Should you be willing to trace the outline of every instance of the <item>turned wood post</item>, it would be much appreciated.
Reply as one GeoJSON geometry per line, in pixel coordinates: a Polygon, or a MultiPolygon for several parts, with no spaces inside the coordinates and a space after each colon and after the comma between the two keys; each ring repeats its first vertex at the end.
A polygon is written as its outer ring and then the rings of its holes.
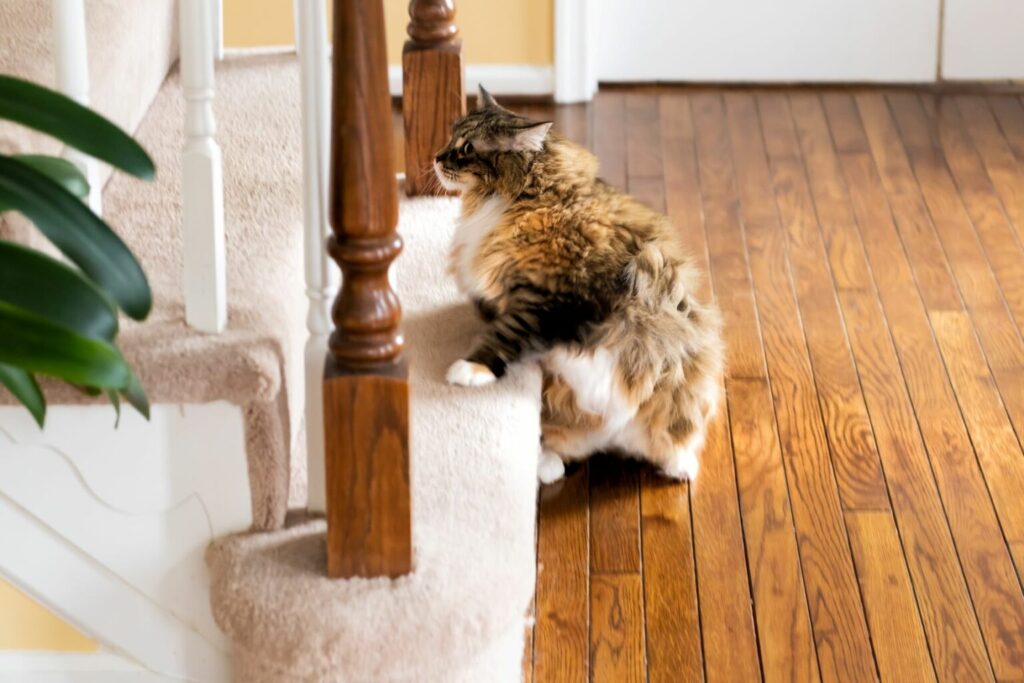
{"type": "Polygon", "coordinates": [[[397,187],[392,153],[391,102],[388,87],[382,0],[334,0],[334,29],[330,215],[333,234],[328,243],[329,253],[342,269],[342,286],[332,308],[333,329],[325,366],[323,396],[327,501],[327,570],[330,577],[397,576],[412,571],[412,557],[409,440],[409,400],[406,367],[402,359],[403,340],[399,328],[401,305],[389,282],[388,269],[403,247],[395,228],[397,220],[397,187]]]}
{"type": "Polygon", "coordinates": [[[453,0],[411,0],[409,7],[410,21],[403,53],[403,91],[402,102],[405,138],[406,190],[409,195],[444,192],[433,176],[432,162],[435,155],[448,140],[451,123],[466,113],[461,40],[454,22],[455,12],[453,0]]]}

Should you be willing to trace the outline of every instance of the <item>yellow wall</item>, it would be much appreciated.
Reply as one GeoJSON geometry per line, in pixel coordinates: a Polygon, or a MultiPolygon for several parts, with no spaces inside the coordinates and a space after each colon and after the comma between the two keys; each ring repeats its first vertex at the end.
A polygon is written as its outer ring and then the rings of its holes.
{"type": "MultiPolygon", "coordinates": [[[[466,62],[476,64],[521,64],[544,65],[553,63],[553,0],[465,0],[457,2],[456,23],[462,35],[466,62]]],[[[226,47],[248,47],[290,45],[294,43],[294,29],[291,11],[293,0],[224,0],[224,37],[226,47]]],[[[384,0],[389,60],[392,64],[400,64],[402,46],[406,38],[408,0],[384,0]]]]}
{"type": "Polygon", "coordinates": [[[91,653],[98,649],[98,644],[9,584],[0,579],[0,650],[42,650],[91,653]]]}

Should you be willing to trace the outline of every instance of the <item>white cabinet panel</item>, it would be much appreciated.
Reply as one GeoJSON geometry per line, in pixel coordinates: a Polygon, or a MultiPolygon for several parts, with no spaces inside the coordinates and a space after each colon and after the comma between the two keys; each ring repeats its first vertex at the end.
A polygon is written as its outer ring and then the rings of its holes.
{"type": "MultiPolygon", "coordinates": [[[[936,80],[937,68],[940,0],[649,0],[628,3],[617,0],[600,0],[598,55],[598,78],[603,81],[722,81],[726,82],[847,81],[921,82],[936,80]]],[[[978,0],[956,0],[968,4],[978,0]]]]}
{"type": "Polygon", "coordinates": [[[946,0],[945,9],[942,76],[947,79],[1024,79],[1024,0],[946,0]]]}

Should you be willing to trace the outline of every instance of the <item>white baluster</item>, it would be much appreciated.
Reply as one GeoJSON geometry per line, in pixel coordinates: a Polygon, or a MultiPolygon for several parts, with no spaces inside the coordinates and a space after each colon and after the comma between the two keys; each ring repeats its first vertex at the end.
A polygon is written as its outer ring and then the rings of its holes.
{"type": "Polygon", "coordinates": [[[331,330],[330,304],[338,289],[340,277],[337,267],[326,255],[325,241],[329,232],[328,209],[329,155],[329,65],[327,48],[325,8],[324,0],[294,0],[297,43],[301,66],[304,179],[305,267],[309,305],[307,320],[309,335],[305,350],[305,407],[308,473],[308,509],[315,512],[325,512],[324,435],[322,404],[322,383],[328,336],[331,330]]]}
{"type": "Polygon", "coordinates": [[[182,207],[186,320],[189,325],[206,332],[220,332],[226,322],[226,292],[222,164],[220,149],[215,140],[216,127],[212,103],[214,95],[214,43],[210,0],[180,0],[181,77],[186,101],[185,136],[182,164],[182,207]]]}
{"type": "MultiPolygon", "coordinates": [[[[52,0],[54,30],[57,89],[80,104],[89,106],[89,77],[87,39],[84,0],[52,0]]],[[[99,165],[95,160],[72,148],[66,148],[63,153],[64,157],[76,165],[82,171],[90,185],[88,204],[98,216],[103,206],[101,202],[102,190],[99,179],[99,165]]]]}
{"type": "Polygon", "coordinates": [[[212,35],[214,55],[216,61],[223,60],[224,56],[223,29],[223,0],[211,0],[211,6],[212,28],[212,35]]]}

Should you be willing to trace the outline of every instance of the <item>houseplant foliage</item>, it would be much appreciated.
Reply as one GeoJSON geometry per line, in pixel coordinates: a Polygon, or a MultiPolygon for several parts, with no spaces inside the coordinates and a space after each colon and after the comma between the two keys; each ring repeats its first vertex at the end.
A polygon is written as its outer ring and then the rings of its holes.
{"type": "MultiPolygon", "coordinates": [[[[88,182],[74,165],[61,158],[37,155],[0,155],[0,212],[16,211],[27,217],[67,258],[66,263],[13,242],[0,240],[0,381],[31,413],[41,427],[45,420],[46,402],[36,377],[44,374],[70,383],[92,395],[106,394],[119,412],[121,397],[148,418],[149,406],[145,392],[116,345],[119,309],[133,319],[143,320],[151,310],[152,294],[141,266],[117,234],[80,199],[89,193],[88,182]]],[[[42,132],[140,179],[152,179],[155,173],[153,161],[134,140],[108,120],[59,93],[21,79],[0,75],[0,117],[42,132]]]]}

